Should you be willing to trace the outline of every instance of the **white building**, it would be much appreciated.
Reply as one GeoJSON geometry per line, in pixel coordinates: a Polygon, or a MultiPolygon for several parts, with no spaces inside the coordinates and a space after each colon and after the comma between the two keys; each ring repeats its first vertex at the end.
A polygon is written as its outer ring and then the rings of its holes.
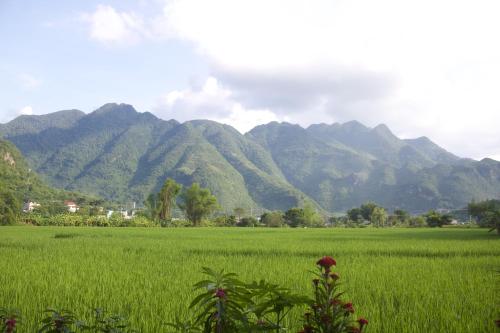
{"type": "Polygon", "coordinates": [[[24,213],[28,213],[33,211],[35,209],[41,206],[41,205],[35,202],[33,202],[29,201],[29,202],[24,203],[23,210],[24,213]]]}
{"type": "Polygon", "coordinates": [[[77,212],[79,209],[79,208],[76,204],[76,203],[72,201],[66,200],[65,202],[64,200],[64,205],[67,207],[68,211],[68,212],[73,213],[77,212]]]}

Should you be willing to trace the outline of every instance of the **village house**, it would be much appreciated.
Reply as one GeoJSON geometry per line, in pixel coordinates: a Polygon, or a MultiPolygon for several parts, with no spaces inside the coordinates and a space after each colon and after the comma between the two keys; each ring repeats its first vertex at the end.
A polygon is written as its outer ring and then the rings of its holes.
{"type": "Polygon", "coordinates": [[[64,201],[64,205],[67,207],[68,211],[68,212],[73,213],[77,212],[79,209],[75,202],[69,200],[65,200],[67,201],[64,201]]]}
{"type": "Polygon", "coordinates": [[[25,203],[24,202],[23,208],[23,212],[26,213],[32,212],[35,209],[41,206],[41,205],[35,202],[30,201],[25,203]]]}

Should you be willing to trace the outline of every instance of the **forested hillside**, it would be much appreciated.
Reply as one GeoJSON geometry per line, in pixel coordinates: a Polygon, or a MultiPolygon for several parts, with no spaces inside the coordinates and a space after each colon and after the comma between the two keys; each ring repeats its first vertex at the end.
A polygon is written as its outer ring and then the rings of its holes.
{"type": "Polygon", "coordinates": [[[149,193],[156,192],[168,176],[187,186],[196,181],[214,193],[224,209],[259,207],[284,210],[310,201],[327,211],[342,211],[370,200],[390,208],[400,208],[415,212],[435,208],[461,208],[471,200],[500,197],[500,162],[488,159],[477,161],[460,158],[441,148],[425,137],[408,140],[398,139],[385,125],[369,128],[355,121],[343,124],[313,125],[305,129],[299,126],[285,123],[272,123],[260,126],[243,135],[230,126],[206,120],[189,121],[182,124],[174,120],[162,120],[149,113],[139,113],[132,106],[124,104],[108,104],[87,115],[77,110],[63,111],[43,116],[22,116],[0,127],[0,135],[13,142],[27,158],[31,166],[53,186],[100,196],[113,200],[142,202],[149,193]]]}

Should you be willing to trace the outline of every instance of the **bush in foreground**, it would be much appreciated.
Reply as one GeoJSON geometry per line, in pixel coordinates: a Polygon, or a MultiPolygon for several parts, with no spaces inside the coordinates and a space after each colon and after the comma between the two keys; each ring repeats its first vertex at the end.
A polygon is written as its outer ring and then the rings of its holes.
{"type": "Polygon", "coordinates": [[[195,289],[203,291],[192,302],[189,309],[193,316],[190,320],[185,321],[179,320],[168,325],[177,332],[229,333],[244,332],[278,332],[290,331],[285,325],[285,319],[292,309],[297,306],[305,307],[303,333],[346,333],[361,332],[368,322],[365,318],[353,319],[354,309],[351,302],[346,302],[341,299],[343,294],[339,289],[339,275],[331,270],[337,264],[332,257],[323,257],[317,263],[318,271],[312,281],[313,289],[313,297],[311,298],[293,293],[289,289],[263,281],[249,283],[245,283],[239,280],[237,275],[233,273],[216,272],[208,268],[202,270],[209,278],[195,284],[195,289]]]}

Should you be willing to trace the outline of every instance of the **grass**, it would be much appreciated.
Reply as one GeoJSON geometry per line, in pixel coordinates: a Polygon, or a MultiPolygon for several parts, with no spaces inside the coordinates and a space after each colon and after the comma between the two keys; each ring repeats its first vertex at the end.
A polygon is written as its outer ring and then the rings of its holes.
{"type": "MultiPolygon", "coordinates": [[[[133,326],[144,332],[168,332],[161,322],[170,321],[176,315],[186,316],[186,308],[193,295],[191,286],[203,277],[200,272],[202,265],[237,272],[245,282],[263,278],[282,284],[302,293],[309,293],[311,273],[315,262],[322,255],[332,255],[338,262],[337,268],[348,296],[354,303],[358,315],[363,315],[370,321],[367,332],[495,332],[493,320],[498,318],[499,292],[500,238],[481,229],[462,230],[458,229],[299,229],[203,228],[162,229],[116,228],[4,227],[0,229],[0,306],[18,309],[25,315],[20,332],[35,332],[43,310],[48,307],[71,309],[88,317],[92,307],[103,307],[110,311],[128,314],[133,326]]],[[[300,318],[301,311],[297,309],[293,316],[300,318]]],[[[297,328],[301,322],[293,321],[297,328]]]]}

